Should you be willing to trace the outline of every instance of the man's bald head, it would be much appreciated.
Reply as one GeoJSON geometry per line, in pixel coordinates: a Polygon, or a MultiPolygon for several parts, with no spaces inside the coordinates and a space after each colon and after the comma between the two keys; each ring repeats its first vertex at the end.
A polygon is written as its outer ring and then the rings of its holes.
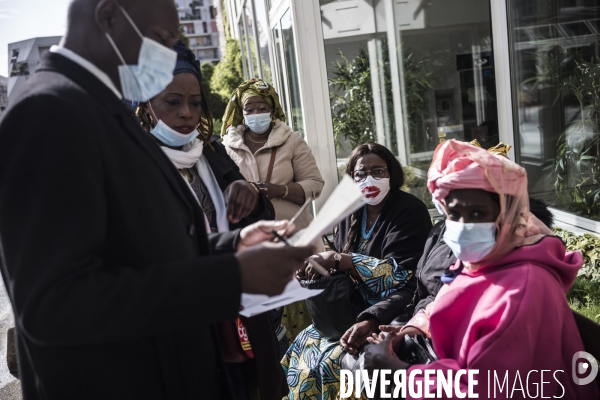
{"type": "Polygon", "coordinates": [[[127,13],[141,34],[167,47],[171,48],[179,37],[179,20],[174,0],[72,0],[69,8],[67,30],[64,40],[65,46],[90,61],[109,75],[115,84],[120,87],[118,67],[121,63],[120,59],[108,40],[107,35],[111,38],[127,64],[134,65],[137,61],[142,41],[135,29],[126,17],[123,9],[127,13]]]}
{"type": "MultiPolygon", "coordinates": [[[[95,11],[97,6],[102,0],[72,0],[69,6],[67,23],[69,24],[67,25],[76,24],[87,17],[93,17],[95,11]]],[[[119,0],[119,4],[123,6],[127,11],[131,5],[131,4],[140,0],[119,0]]]]}

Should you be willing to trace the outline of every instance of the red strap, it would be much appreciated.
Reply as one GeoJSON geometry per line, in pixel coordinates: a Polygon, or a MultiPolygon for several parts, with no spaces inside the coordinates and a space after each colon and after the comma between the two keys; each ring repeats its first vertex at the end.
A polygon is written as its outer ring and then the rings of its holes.
{"type": "Polygon", "coordinates": [[[240,316],[238,316],[235,321],[242,349],[244,350],[249,358],[254,358],[252,347],[244,324],[240,316]]]}

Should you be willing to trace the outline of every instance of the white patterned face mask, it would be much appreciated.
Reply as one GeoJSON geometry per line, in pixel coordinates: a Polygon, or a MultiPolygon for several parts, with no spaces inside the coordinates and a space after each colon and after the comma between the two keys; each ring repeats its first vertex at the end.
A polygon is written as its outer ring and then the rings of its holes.
{"type": "Polygon", "coordinates": [[[143,36],[124,8],[119,7],[125,16],[142,40],[142,44],[139,53],[137,65],[127,65],[116,45],[108,33],[106,35],[110,43],[123,64],[118,67],[123,95],[125,99],[137,102],[146,102],[164,90],[170,83],[173,79],[173,73],[177,59],[177,53],[173,50],[168,48],[153,40],[143,36]]]}
{"type": "Polygon", "coordinates": [[[474,262],[478,262],[485,258],[492,251],[496,244],[496,228],[495,223],[463,223],[454,221],[446,220],[446,229],[443,236],[444,241],[450,248],[455,256],[461,261],[474,262]]]}
{"type": "Polygon", "coordinates": [[[375,179],[369,174],[366,179],[362,181],[355,183],[360,190],[363,194],[364,202],[370,205],[376,205],[380,203],[387,195],[390,189],[390,183],[388,178],[375,179]]]}

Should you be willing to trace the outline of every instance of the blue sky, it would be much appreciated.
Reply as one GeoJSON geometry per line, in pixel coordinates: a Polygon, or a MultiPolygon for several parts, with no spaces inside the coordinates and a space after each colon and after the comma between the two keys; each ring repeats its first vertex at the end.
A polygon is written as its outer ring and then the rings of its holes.
{"type": "Polygon", "coordinates": [[[8,43],[15,42],[35,37],[63,35],[66,29],[66,20],[68,5],[71,0],[0,0],[0,75],[7,76],[8,64],[8,43]]]}

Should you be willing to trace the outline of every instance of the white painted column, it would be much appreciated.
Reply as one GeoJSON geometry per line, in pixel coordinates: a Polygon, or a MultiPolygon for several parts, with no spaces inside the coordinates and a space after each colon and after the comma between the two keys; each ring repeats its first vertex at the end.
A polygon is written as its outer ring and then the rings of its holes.
{"type": "Polygon", "coordinates": [[[368,41],[368,49],[370,70],[375,121],[375,125],[377,141],[381,145],[386,146],[386,140],[384,123],[383,108],[381,92],[381,87],[379,68],[377,45],[378,39],[372,39],[368,41]]]}
{"type": "Polygon", "coordinates": [[[391,77],[392,81],[392,94],[393,98],[396,134],[397,138],[398,157],[402,165],[408,165],[405,141],[404,122],[405,117],[403,111],[402,102],[403,82],[401,82],[401,73],[403,66],[398,64],[402,56],[397,52],[401,52],[398,41],[398,29],[396,22],[394,4],[394,0],[385,0],[388,45],[391,77]]]}
{"type": "Polygon", "coordinates": [[[315,203],[317,211],[337,185],[338,181],[336,158],[327,75],[324,43],[321,23],[320,6],[318,0],[303,0],[299,1],[290,1],[292,12],[298,67],[301,98],[304,119],[306,140],[314,155],[325,183],[322,195],[315,203]]]}
{"type": "Polygon", "coordinates": [[[493,42],[494,68],[496,87],[498,118],[499,140],[514,147],[513,151],[509,152],[509,158],[514,161],[516,152],[515,144],[519,140],[514,135],[512,94],[510,70],[510,54],[508,34],[508,20],[506,0],[490,0],[493,42]]]}

